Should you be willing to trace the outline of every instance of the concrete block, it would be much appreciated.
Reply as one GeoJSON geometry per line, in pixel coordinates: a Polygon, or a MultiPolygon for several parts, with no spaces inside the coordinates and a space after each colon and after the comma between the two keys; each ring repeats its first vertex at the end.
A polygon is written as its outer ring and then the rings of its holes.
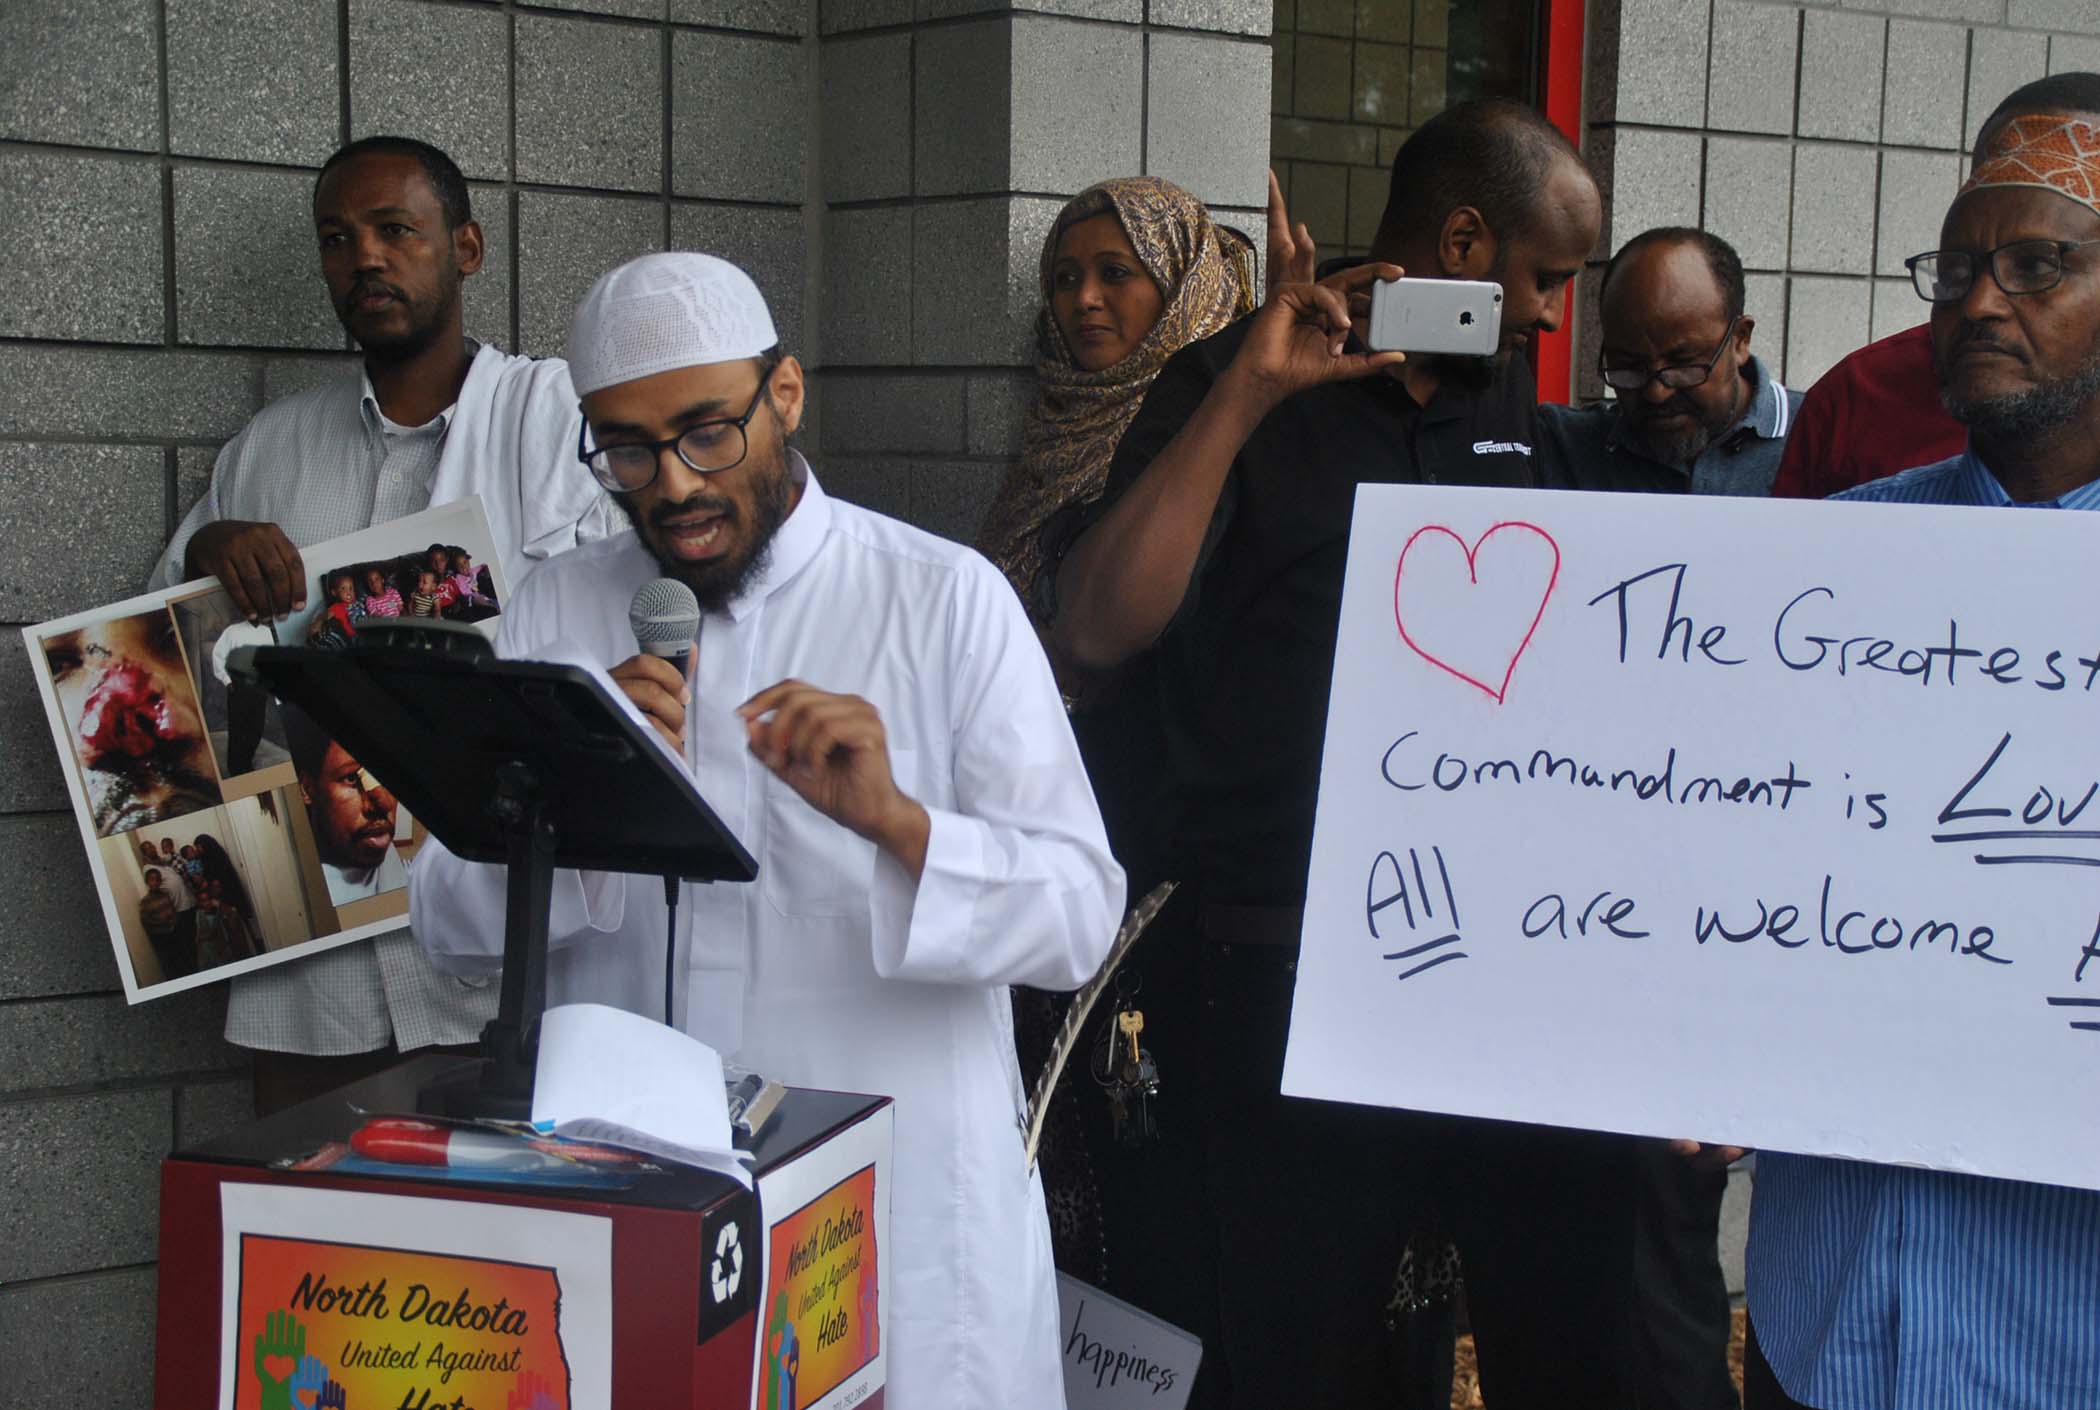
{"type": "Polygon", "coordinates": [[[1293,163],[1289,207],[1293,224],[1306,224],[1322,254],[1339,253],[1346,245],[1348,226],[1348,169],[1339,166],[1293,163]]]}
{"type": "Polygon", "coordinates": [[[221,446],[183,446],[175,448],[176,464],[175,501],[170,514],[171,523],[179,524],[208,488],[215,461],[221,446]]]}
{"type": "Polygon", "coordinates": [[[1295,31],[1297,26],[1296,0],[1275,0],[1273,12],[1273,27],[1275,33],[1280,34],[1295,31]]]}
{"type": "Polygon", "coordinates": [[[253,1084],[248,1075],[220,1081],[185,1084],[177,1090],[176,1144],[178,1149],[191,1148],[231,1133],[254,1119],[253,1084]]]}
{"type": "Polygon", "coordinates": [[[2007,0],[2006,22],[2015,27],[2100,35],[2100,10],[2088,0],[2007,0]]]}
{"type": "Polygon", "coordinates": [[[228,989],[222,985],[204,987],[133,1007],[119,995],[27,1000],[10,1006],[8,1022],[0,1030],[0,1091],[14,1092],[138,1081],[179,1074],[228,1072],[248,1067],[248,1055],[222,1038],[228,989]]]}
{"type": "Polygon", "coordinates": [[[468,177],[502,180],[510,175],[509,118],[511,99],[510,24],[501,10],[476,7],[433,6],[418,0],[349,0],[350,121],[353,139],[380,133],[419,138],[443,149],[468,177]]]}
{"type": "Polygon", "coordinates": [[[165,0],[170,150],[177,154],[316,166],[341,143],[339,42],[336,6],[311,0],[165,0]]]}
{"type": "Polygon", "coordinates": [[[963,376],[951,373],[860,373],[830,377],[826,387],[828,452],[838,455],[914,455],[926,452],[956,454],[965,450],[963,376]]]}
{"type": "Polygon", "coordinates": [[[1707,139],[1703,228],[1731,242],[1747,268],[1786,269],[1793,151],[1790,143],[1778,140],[1750,138],[1715,137],[1707,139]]]}
{"type": "Polygon", "coordinates": [[[1661,126],[1697,128],[1705,121],[1710,5],[1679,0],[1623,0],[1617,5],[1596,6],[1588,42],[1590,47],[1585,88],[1589,119],[1595,122],[1626,120],[1661,126]]]}
{"type": "Polygon", "coordinates": [[[1875,274],[1908,280],[1904,258],[1937,247],[1942,222],[1962,178],[1963,167],[1958,154],[1889,151],[1882,154],[1879,216],[1877,220],[1875,274]]]}
{"type": "Polygon", "coordinates": [[[666,0],[530,0],[533,4],[545,7],[608,16],[641,20],[662,20],[666,18],[666,0]]]}
{"type": "MultiPolygon", "coordinates": [[[[1358,38],[1393,43],[1407,43],[1412,37],[1412,5],[1404,0],[1356,0],[1355,33],[1358,38]]],[[[1279,34],[1285,27],[1279,18],[1276,26],[1279,34]]]]}
{"type": "Polygon", "coordinates": [[[1878,340],[1929,321],[1932,306],[1918,296],[1911,281],[1906,277],[1901,279],[1875,279],[1873,283],[1870,329],[1871,339],[1878,340]]]}
{"type": "Polygon", "coordinates": [[[1390,191],[1390,173],[1377,167],[1352,167],[1347,169],[1348,181],[1348,206],[1347,243],[1352,250],[1368,249],[1376,236],[1390,191]]]}
{"type": "Polygon", "coordinates": [[[164,336],[164,263],[161,230],[161,178],[156,162],[8,149],[0,152],[0,279],[9,291],[0,305],[0,335],[157,344],[164,336]]]}
{"type": "Polygon", "coordinates": [[[672,181],[674,194],[718,199],[800,203],[804,193],[808,60],[800,43],[763,38],[679,31],[672,35],[672,181]]]}
{"type": "Polygon", "coordinates": [[[157,151],[160,144],[159,100],[161,76],[157,53],[157,6],[150,0],[112,0],[89,8],[69,0],[13,0],[7,15],[9,42],[0,49],[0,138],[157,151]]]}
{"type": "Polygon", "coordinates": [[[908,24],[913,18],[913,0],[821,0],[819,20],[821,33],[825,35],[865,29],[908,24]]]}
{"type": "Polygon", "coordinates": [[[1281,119],[1292,112],[1294,80],[1295,34],[1281,33],[1272,40],[1271,113],[1273,118],[1281,119]]]}
{"type": "Polygon", "coordinates": [[[519,193],[519,338],[522,351],[552,354],[562,346],[576,303],[598,276],[628,259],[664,248],[666,226],[663,209],[657,201],[523,191],[519,193]]]}
{"type": "Polygon", "coordinates": [[[1363,122],[1402,125],[1408,120],[1412,53],[1407,46],[1359,41],[1352,46],[1354,59],[1352,115],[1363,122]]]}
{"type": "MultiPolygon", "coordinates": [[[[1350,37],[1354,34],[1356,0],[1297,0],[1295,28],[1301,34],[1318,34],[1350,37]]],[[[1398,4],[1405,4],[1408,0],[1392,0],[1398,4]]]]}
{"type": "Polygon", "coordinates": [[[1807,388],[1840,358],[1870,342],[1871,284],[1866,280],[1795,276],[1791,281],[1788,324],[1786,331],[1786,378],[1792,385],[1807,388]]]}
{"type": "Polygon", "coordinates": [[[1882,121],[1882,139],[1890,144],[1955,149],[1962,145],[1962,124],[1953,96],[1964,84],[1968,53],[1967,32],[1957,25],[1898,19],[1889,23],[1882,121]]]}
{"type": "MultiPolygon", "coordinates": [[[[70,805],[48,729],[47,718],[33,678],[26,644],[18,632],[0,627],[0,812],[65,809],[70,805]]],[[[6,953],[13,949],[41,952],[44,940],[33,929],[23,928],[15,932],[24,939],[0,939],[0,997],[7,993],[6,953]]],[[[19,874],[23,869],[18,866],[6,869],[19,874]]]]}
{"type": "Polygon", "coordinates": [[[657,191],[662,183],[664,81],[660,31],[648,27],[594,23],[570,18],[520,13],[515,19],[515,89],[534,98],[518,107],[515,120],[516,168],[518,180],[619,190],[657,191]]]}
{"type": "Polygon", "coordinates": [[[1817,272],[1866,274],[1872,269],[1874,210],[1864,196],[1875,188],[1875,154],[1872,149],[1804,143],[1795,146],[1791,269],[1817,272]]]}
{"type": "Polygon", "coordinates": [[[1007,190],[1013,116],[1010,96],[1015,22],[1004,18],[928,29],[915,35],[915,192],[921,196],[991,192],[1007,190]]]}
{"type": "Polygon", "coordinates": [[[1017,457],[1021,454],[1025,416],[1037,393],[1037,382],[1033,373],[1013,372],[989,372],[965,377],[965,448],[972,456],[1017,457]]]}
{"type": "Polygon", "coordinates": [[[1603,264],[1589,264],[1576,276],[1573,305],[1573,357],[1571,399],[1577,405],[1603,398],[1606,390],[1599,374],[1602,342],[1600,300],[1603,264]]]}
{"type": "Polygon", "coordinates": [[[1745,1285],[1744,1271],[1752,1190],[1752,1178],[1749,1172],[1739,1168],[1731,1168],[1721,1208],[1718,1237],[1718,1245],[1725,1286],[1732,1297],[1741,1295],[1745,1285]]]}
{"type": "Polygon", "coordinates": [[[1396,160],[1400,148],[1412,134],[1412,129],[1387,129],[1379,129],[1377,164],[1390,172],[1396,160]]]}
{"type": "Polygon", "coordinates": [[[152,1398],[153,1346],[158,1276],[154,1268],[132,1268],[0,1289],[0,1344],[8,1348],[8,1380],[20,1388],[35,1387],[30,1403],[69,1404],[150,1405],[152,1398]]]}
{"type": "Polygon", "coordinates": [[[2049,56],[2049,72],[2053,74],[2067,71],[2100,72],[2100,38],[2056,34],[2051,37],[2049,56]]]}
{"type": "Polygon", "coordinates": [[[516,347],[512,326],[512,290],[515,238],[510,192],[500,187],[470,185],[470,199],[476,221],[481,226],[484,239],[484,258],[481,268],[463,284],[465,331],[469,337],[507,349],[516,347]]]}
{"type": "Polygon", "coordinates": [[[912,210],[900,206],[860,210],[836,210],[829,213],[823,246],[826,269],[821,346],[825,365],[900,365],[912,361],[912,210]]]}
{"type": "Polygon", "coordinates": [[[1031,12],[1094,20],[1137,23],[1144,18],[1144,0],[917,0],[915,15],[921,21],[951,18],[972,14],[1005,13],[1010,11],[1031,12]]]}
{"type": "Polygon", "coordinates": [[[910,468],[911,522],[932,533],[966,545],[976,542],[985,514],[1009,467],[1001,461],[914,461],[910,468]]]}
{"type": "Polygon", "coordinates": [[[1300,33],[1295,42],[1295,74],[1292,116],[1302,119],[1346,120],[1351,115],[1353,90],[1352,45],[1346,40],[1300,33]]]}
{"type": "Polygon", "coordinates": [[[1606,252],[1615,250],[1637,233],[1662,225],[1697,225],[1700,212],[1702,140],[1697,133],[1620,128],[1599,136],[1595,162],[1607,201],[1606,252]]]}
{"type": "MultiPolygon", "coordinates": [[[[1713,14],[1706,124],[1716,130],[1787,134],[1793,130],[1800,12],[1792,7],[1746,3],[1742,0],[1717,0],[1713,14]]],[[[1629,101],[1643,101],[1641,93],[1628,89],[1629,101]]]]}
{"type": "Polygon", "coordinates": [[[328,300],[315,247],[310,176],[302,172],[258,171],[217,167],[177,167],[174,172],[176,335],[181,343],[322,349],[344,348],[347,338],[328,300]]]}
{"type": "Polygon", "coordinates": [[[0,571],[0,622],[32,622],[87,609],[130,594],[145,580],[165,541],[166,474],[160,447],[37,442],[0,442],[0,541],[12,546],[0,571]]]}
{"type": "Polygon", "coordinates": [[[0,1283],[152,1261],[157,1241],[159,1163],[173,1144],[173,1100],[166,1088],[19,1102],[0,1107],[0,1203],[0,1283]]]}
{"type": "MultiPolygon", "coordinates": [[[[122,985],[98,906],[79,830],[70,815],[0,818],[0,848],[15,861],[0,874],[0,903],[11,918],[10,927],[0,938],[0,999],[18,999],[71,994],[109,993],[122,985]]],[[[19,634],[9,632],[14,641],[0,668],[6,672],[4,739],[0,755],[11,767],[19,755],[41,754],[36,768],[55,784],[58,767],[45,716],[28,673],[27,652],[19,634]],[[26,707],[18,696],[29,695],[26,707]]]]}
{"type": "Polygon", "coordinates": [[[1414,42],[1419,47],[1447,48],[1449,44],[1449,31],[1450,17],[1457,0],[1414,0],[1414,42]]]}
{"type": "Polygon", "coordinates": [[[2005,0],[1841,0],[1848,8],[1869,8],[1885,14],[1993,24],[2004,23],[2005,0]]]}
{"type": "Polygon", "coordinates": [[[800,37],[807,32],[809,7],[805,0],[671,0],[670,18],[674,23],[697,24],[776,35],[800,37]]]}
{"type": "Polygon", "coordinates": [[[1438,114],[1447,106],[1447,77],[1448,57],[1445,51],[1438,49],[1427,49],[1417,46],[1412,52],[1412,68],[1408,114],[1411,125],[1419,126],[1438,114]]]}
{"type": "Polygon", "coordinates": [[[1136,30],[1017,15],[1012,21],[1009,188],[1033,191],[1077,191],[1105,177],[1136,173],[1142,160],[1141,116],[1144,104],[1144,37],[1136,30]],[[1073,123],[1074,112],[1086,113],[1085,122],[1073,123]]]}
{"type": "Polygon", "coordinates": [[[822,186],[825,200],[837,202],[908,196],[912,185],[912,36],[900,33],[831,41],[824,45],[822,63],[822,186]]]}
{"type": "Polygon", "coordinates": [[[1812,10],[1804,12],[1797,133],[1802,136],[1873,142],[1879,135],[1887,22],[1880,17],[1812,10]]]}
{"type": "Polygon", "coordinates": [[[1062,203],[1043,198],[1005,197],[918,207],[913,210],[912,361],[923,364],[1016,366],[1034,362],[1033,329],[1040,302],[1038,271],[1041,246],[1062,203]]]}
{"type": "MultiPolygon", "coordinates": [[[[910,522],[910,465],[906,461],[865,457],[839,457],[827,455],[818,473],[827,493],[878,512],[910,522]]],[[[827,389],[820,386],[817,395],[822,398],[827,389]]]]}
{"type": "Polygon", "coordinates": [[[1806,387],[1806,383],[1793,382],[1785,369],[1787,348],[1787,279],[1776,274],[1746,274],[1745,311],[1754,320],[1753,349],[1786,384],[1806,387]]]}
{"type": "Polygon", "coordinates": [[[260,405],[259,360],[251,355],[171,350],[138,350],[45,346],[0,342],[0,383],[8,392],[0,401],[0,435],[222,439],[234,435],[260,405]]]}
{"type": "Polygon", "coordinates": [[[800,210],[678,204],[673,207],[670,248],[716,254],[746,270],[765,296],[783,347],[791,353],[804,345],[805,238],[800,210]]]}
{"type": "Polygon", "coordinates": [[[1178,34],[1157,34],[1151,37],[1148,57],[1146,171],[1178,183],[1208,203],[1259,207],[1266,199],[1269,64],[1266,46],[1258,42],[1178,34]]]}
{"type": "Polygon", "coordinates": [[[1993,108],[2017,87],[2047,74],[2049,38],[2046,34],[1976,28],[1971,35],[1963,149],[1971,150],[1977,133],[1993,108]]]}
{"type": "Polygon", "coordinates": [[[262,402],[266,404],[339,378],[357,378],[362,368],[362,357],[355,352],[332,355],[286,356],[265,359],[262,370],[262,402]]]}
{"type": "Polygon", "coordinates": [[[1270,0],[1148,0],[1146,18],[1153,25],[1267,37],[1272,32],[1273,8],[1270,0]]]}

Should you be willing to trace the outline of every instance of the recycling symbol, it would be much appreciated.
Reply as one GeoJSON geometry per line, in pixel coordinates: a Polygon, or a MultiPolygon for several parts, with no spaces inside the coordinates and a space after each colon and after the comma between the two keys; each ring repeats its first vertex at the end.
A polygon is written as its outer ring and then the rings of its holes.
{"type": "Polygon", "coordinates": [[[738,1290],[744,1260],[737,1223],[730,1221],[723,1226],[718,1235],[710,1268],[710,1278],[713,1300],[717,1305],[726,1302],[738,1290]]]}

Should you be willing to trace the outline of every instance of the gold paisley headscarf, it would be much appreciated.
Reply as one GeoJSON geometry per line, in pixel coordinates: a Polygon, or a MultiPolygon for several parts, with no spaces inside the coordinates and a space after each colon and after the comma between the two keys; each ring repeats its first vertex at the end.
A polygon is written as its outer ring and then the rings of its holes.
{"type": "Polygon", "coordinates": [[[1022,459],[1001,487],[988,513],[978,546],[1007,576],[1033,612],[1033,581],[1042,564],[1041,533],[1050,516],[1069,505],[1090,502],[1102,494],[1111,458],[1151,383],[1168,358],[1188,344],[1218,332],[1255,305],[1252,244],[1238,232],[1215,223],[1204,205],[1184,189],[1154,176],[1104,181],[1079,194],[1061,211],[1044,244],[1038,277],[1043,304],[1037,323],[1039,392],[1026,417],[1022,459]],[[1117,216],[1139,260],[1163,295],[1163,312],[1145,337],[1118,364],[1094,373],[1078,367],[1051,311],[1052,270],[1060,237],[1068,227],[1108,210],[1117,216]]]}

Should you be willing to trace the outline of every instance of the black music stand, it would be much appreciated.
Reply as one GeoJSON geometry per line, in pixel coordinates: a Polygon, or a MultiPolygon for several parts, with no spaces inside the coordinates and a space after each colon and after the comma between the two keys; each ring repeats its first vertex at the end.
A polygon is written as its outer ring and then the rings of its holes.
{"type": "Polygon", "coordinates": [[[556,867],[655,875],[691,881],[751,881],[757,864],[711,810],[681,768],[586,670],[571,666],[498,660],[477,631],[405,624],[361,630],[358,644],[343,650],[258,646],[232,652],[230,672],[305,711],[460,858],[509,866],[500,1014],[483,1029],[481,1072],[423,1090],[420,1109],[446,1115],[528,1119],[545,985],[551,881],[556,867]]]}

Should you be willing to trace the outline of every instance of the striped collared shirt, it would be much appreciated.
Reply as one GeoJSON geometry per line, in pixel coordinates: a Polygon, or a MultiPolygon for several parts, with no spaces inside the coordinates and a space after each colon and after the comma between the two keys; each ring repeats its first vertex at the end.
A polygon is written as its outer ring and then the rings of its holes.
{"type": "MultiPolygon", "coordinates": [[[[2065,1410],[2100,1406],[2100,1192],[1766,1151],[1759,1156],[1748,1251],[1748,1301],[1759,1344],[1788,1396],[1820,1410],[2065,1410]]],[[[1959,456],[1855,487],[1834,498],[1997,507],[2015,503],[1970,448],[1959,456]]],[[[2053,500],[2022,507],[2100,510],[2100,479],[2053,500]]]]}

